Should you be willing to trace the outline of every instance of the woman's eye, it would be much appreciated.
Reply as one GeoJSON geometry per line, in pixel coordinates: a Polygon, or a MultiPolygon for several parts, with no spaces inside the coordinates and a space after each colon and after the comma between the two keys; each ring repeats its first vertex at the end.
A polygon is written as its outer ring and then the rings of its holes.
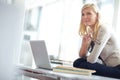
{"type": "Polygon", "coordinates": [[[84,16],[84,14],[81,15],[84,16]]]}
{"type": "Polygon", "coordinates": [[[91,13],[89,12],[87,13],[82,13],[82,16],[89,15],[91,15],[91,13]]]}

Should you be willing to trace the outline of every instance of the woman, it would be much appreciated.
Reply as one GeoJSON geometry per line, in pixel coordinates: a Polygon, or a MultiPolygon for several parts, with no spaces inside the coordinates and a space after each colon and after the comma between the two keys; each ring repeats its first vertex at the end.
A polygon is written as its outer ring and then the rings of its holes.
{"type": "Polygon", "coordinates": [[[104,76],[118,78],[120,79],[120,48],[119,48],[116,40],[117,40],[113,32],[114,31],[110,29],[110,26],[103,24],[100,20],[100,15],[99,10],[96,5],[92,4],[85,4],[82,9],[81,14],[82,12],[81,19],[81,20],[79,32],[80,36],[82,36],[82,42],[79,54],[79,56],[81,57],[74,61],[73,66],[79,68],[84,68],[96,70],[96,73],[93,74],[98,75],[104,76]],[[101,63],[100,64],[100,59],[103,62],[101,63]]]}

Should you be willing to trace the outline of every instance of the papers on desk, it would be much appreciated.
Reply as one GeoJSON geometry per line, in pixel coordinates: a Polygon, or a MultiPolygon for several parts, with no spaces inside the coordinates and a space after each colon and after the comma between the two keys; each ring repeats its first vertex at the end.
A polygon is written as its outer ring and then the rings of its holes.
{"type": "Polygon", "coordinates": [[[56,66],[58,67],[54,67],[53,70],[55,72],[61,72],[65,73],[74,74],[85,75],[89,76],[93,74],[91,73],[95,73],[97,71],[88,69],[78,68],[67,66],[56,66]]]}

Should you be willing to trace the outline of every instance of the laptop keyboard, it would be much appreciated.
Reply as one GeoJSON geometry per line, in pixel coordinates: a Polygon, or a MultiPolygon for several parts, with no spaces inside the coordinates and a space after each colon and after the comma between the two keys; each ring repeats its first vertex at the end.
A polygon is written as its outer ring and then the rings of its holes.
{"type": "Polygon", "coordinates": [[[59,60],[51,60],[51,63],[60,64],[62,65],[63,63],[63,61],[59,60]]]}

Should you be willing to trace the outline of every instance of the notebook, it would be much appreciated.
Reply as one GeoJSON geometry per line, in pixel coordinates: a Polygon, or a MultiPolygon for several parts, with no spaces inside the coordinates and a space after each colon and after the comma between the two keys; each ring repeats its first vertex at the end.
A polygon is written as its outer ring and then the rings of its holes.
{"type": "Polygon", "coordinates": [[[42,68],[52,70],[54,66],[55,67],[59,65],[62,65],[62,63],[56,63],[58,62],[54,63],[51,63],[50,58],[48,54],[48,53],[45,41],[43,40],[31,40],[30,43],[31,48],[32,52],[36,67],[38,68],[42,68]]]}

